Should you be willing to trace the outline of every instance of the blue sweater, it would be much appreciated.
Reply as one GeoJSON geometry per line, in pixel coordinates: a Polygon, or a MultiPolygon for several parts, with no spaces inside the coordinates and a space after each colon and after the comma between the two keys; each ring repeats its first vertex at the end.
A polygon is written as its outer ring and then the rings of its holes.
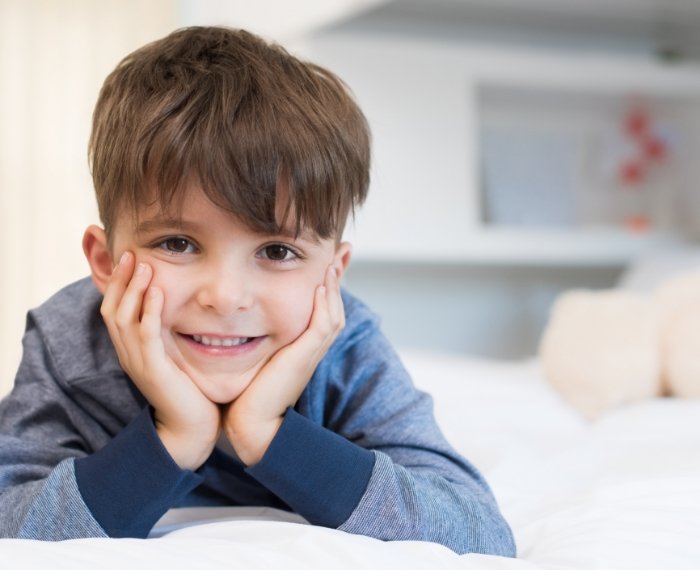
{"type": "Polygon", "coordinates": [[[378,320],[362,303],[343,291],[347,325],[319,365],[294,409],[289,409],[280,429],[260,463],[246,468],[222,441],[196,473],[178,468],[157,437],[148,404],[121,368],[100,314],[101,295],[87,278],[65,288],[28,315],[23,356],[12,392],[0,404],[0,536],[50,540],[90,537],[145,537],[165,511],[181,506],[252,505],[291,509],[312,523],[387,540],[423,540],[441,543],[459,553],[476,552],[513,556],[515,552],[513,538],[483,477],[447,443],[434,420],[431,398],[413,387],[409,376],[378,327],[378,320]]]}

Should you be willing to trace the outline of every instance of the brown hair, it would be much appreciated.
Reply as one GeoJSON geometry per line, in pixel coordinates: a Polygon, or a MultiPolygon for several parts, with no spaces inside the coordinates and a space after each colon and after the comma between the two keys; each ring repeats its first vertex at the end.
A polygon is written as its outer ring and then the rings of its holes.
{"type": "Polygon", "coordinates": [[[182,205],[183,191],[194,179],[213,203],[236,215],[253,230],[278,234],[281,224],[276,211],[280,184],[285,185],[286,214],[293,214],[296,232],[306,228],[321,238],[340,237],[348,215],[365,200],[369,182],[370,138],[367,121],[340,79],[322,67],[298,60],[279,46],[267,43],[249,32],[217,27],[192,27],[179,30],[128,55],[105,80],[94,111],[89,156],[100,216],[109,236],[118,213],[126,206],[136,215],[139,207],[155,200],[164,208],[182,205]]]}

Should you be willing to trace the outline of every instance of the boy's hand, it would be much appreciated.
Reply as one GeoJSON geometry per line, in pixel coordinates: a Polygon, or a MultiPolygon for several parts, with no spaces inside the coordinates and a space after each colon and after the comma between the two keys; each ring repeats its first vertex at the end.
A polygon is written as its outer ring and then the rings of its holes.
{"type": "Polygon", "coordinates": [[[313,310],[308,327],[296,340],[279,350],[261,369],[243,393],[225,409],[223,416],[224,431],[241,461],[247,465],[255,464],[261,459],[280,426],[287,408],[294,405],[309,381],[315,369],[345,324],[345,316],[336,269],[332,266],[327,270],[323,286],[318,287],[315,293],[313,310]]]}
{"type": "Polygon", "coordinates": [[[115,269],[105,292],[101,312],[116,350],[121,365],[154,409],[156,430],[164,445],[180,468],[195,470],[204,462],[213,450],[220,431],[220,412],[218,406],[206,398],[192,380],[183,362],[179,367],[166,352],[161,334],[161,314],[163,306],[163,292],[155,287],[149,287],[152,277],[152,270],[148,264],[139,264],[134,270],[134,256],[127,251],[115,269]]]}

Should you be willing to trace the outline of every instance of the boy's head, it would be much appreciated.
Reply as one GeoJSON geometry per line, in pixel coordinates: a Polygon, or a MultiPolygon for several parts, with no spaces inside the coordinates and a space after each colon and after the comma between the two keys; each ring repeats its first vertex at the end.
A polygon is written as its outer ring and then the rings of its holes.
{"type": "Polygon", "coordinates": [[[183,28],[128,55],[106,79],[95,108],[89,152],[100,217],[110,238],[118,216],[129,215],[136,219],[141,208],[154,202],[166,210],[180,210],[185,190],[195,182],[214,204],[230,212],[256,232],[277,233],[282,224],[309,231],[321,238],[340,238],[348,215],[364,201],[368,187],[370,154],[369,131],[364,117],[341,81],[326,69],[296,59],[279,46],[272,45],[245,31],[213,27],[183,28]]]}
{"type": "Polygon", "coordinates": [[[368,187],[369,135],[365,119],[339,79],[322,68],[304,62],[246,32],[219,28],[182,29],[127,56],[106,80],[95,110],[90,152],[95,189],[104,228],[88,227],[82,240],[96,286],[104,293],[112,280],[114,265],[127,250],[136,262],[152,270],[151,284],[165,294],[159,318],[166,351],[182,369],[190,371],[204,395],[222,404],[235,399],[265,362],[300,336],[309,325],[315,294],[332,265],[341,277],[350,257],[350,244],[339,242],[347,216],[364,200],[368,187]]]}

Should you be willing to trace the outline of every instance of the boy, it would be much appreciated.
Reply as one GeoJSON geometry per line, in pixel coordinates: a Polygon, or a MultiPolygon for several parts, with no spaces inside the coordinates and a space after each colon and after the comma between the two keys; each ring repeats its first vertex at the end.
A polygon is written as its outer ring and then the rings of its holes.
{"type": "Polygon", "coordinates": [[[312,523],[388,540],[415,539],[439,542],[457,551],[515,555],[512,537],[483,478],[446,443],[434,421],[429,397],[416,391],[368,309],[338,286],[352,251],[340,240],[346,218],[365,199],[369,176],[369,133],[363,116],[337,77],[245,32],[218,28],[191,28],[178,31],[127,56],[104,83],[94,114],[90,148],[92,171],[103,227],[89,226],[82,243],[93,277],[70,285],[28,316],[24,353],[12,393],[0,405],[0,531],[2,536],[54,540],[94,536],[145,537],[168,508],[197,505],[262,505],[294,510],[312,523]]]}

